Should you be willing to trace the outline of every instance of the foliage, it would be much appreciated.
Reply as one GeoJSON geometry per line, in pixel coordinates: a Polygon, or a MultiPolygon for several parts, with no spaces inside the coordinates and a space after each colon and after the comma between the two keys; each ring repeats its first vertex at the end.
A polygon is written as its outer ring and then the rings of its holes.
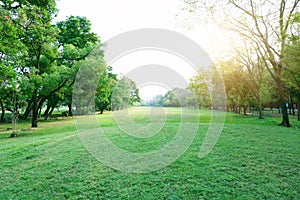
{"type": "Polygon", "coordinates": [[[111,109],[114,110],[118,110],[122,109],[127,108],[134,105],[134,103],[140,102],[139,91],[137,87],[136,86],[135,82],[134,82],[129,78],[125,76],[123,76],[116,84],[114,88],[113,89],[111,96],[111,109]]]}
{"type": "Polygon", "coordinates": [[[288,69],[284,72],[284,76],[283,78],[287,86],[290,90],[294,90],[300,101],[300,49],[300,33],[299,35],[300,29],[300,13],[298,12],[293,15],[292,22],[295,33],[292,34],[290,38],[291,40],[290,44],[286,46],[283,52],[285,57],[284,59],[285,63],[288,67],[288,69]]]}
{"type": "MultiPolygon", "coordinates": [[[[0,31],[4,34],[1,34],[0,60],[1,70],[8,69],[4,73],[4,80],[9,82],[9,70],[16,67],[23,73],[25,68],[28,69],[27,76],[19,82],[27,82],[22,85],[20,93],[25,95],[26,109],[22,119],[26,119],[32,111],[32,127],[37,127],[39,111],[45,103],[52,108],[58,103],[64,100],[68,106],[71,104],[71,92],[76,74],[81,64],[80,62],[86,58],[99,42],[99,38],[96,34],[91,32],[91,22],[84,17],[70,16],[64,21],[53,24],[53,20],[57,12],[56,5],[54,0],[40,1],[26,0],[24,1],[1,1],[1,16],[0,31]],[[58,96],[60,100],[53,100],[58,96]]],[[[11,99],[11,95],[7,93],[1,96],[2,100],[11,99]]],[[[8,106],[2,104],[7,110],[8,106]]]]}
{"type": "Polygon", "coordinates": [[[97,111],[100,111],[101,115],[105,109],[107,110],[111,110],[111,103],[112,93],[114,88],[118,82],[117,75],[112,73],[112,67],[109,66],[106,71],[101,74],[97,88],[95,96],[95,106],[97,111]]]}
{"type": "MultiPolygon", "coordinates": [[[[241,42],[246,43],[250,41],[253,45],[257,55],[256,59],[248,50],[247,55],[250,61],[255,63],[257,69],[263,65],[273,80],[275,85],[279,104],[282,111],[282,126],[290,127],[290,123],[286,105],[288,101],[288,91],[285,86],[284,73],[291,70],[290,65],[286,65],[284,52],[290,41],[299,37],[299,32],[295,23],[299,18],[298,7],[299,9],[299,0],[290,1],[288,0],[264,1],[256,0],[248,0],[244,1],[238,0],[224,0],[220,1],[214,0],[210,1],[188,0],[183,0],[183,11],[191,13],[201,19],[202,16],[209,16],[214,23],[216,23],[225,30],[229,31],[236,36],[235,40],[241,40],[241,42]],[[204,11],[208,15],[203,14],[204,11]]],[[[251,91],[256,98],[257,104],[261,104],[258,91],[251,91]]],[[[242,57],[240,51],[237,55],[232,56],[238,60],[242,57]]],[[[252,79],[253,84],[258,86],[255,81],[260,79],[252,79]]],[[[257,90],[261,87],[255,87],[257,90]]]]}
{"type": "Polygon", "coordinates": [[[94,33],[91,32],[91,22],[84,17],[74,16],[69,16],[66,21],[58,22],[57,25],[60,31],[60,33],[58,37],[58,41],[61,47],[62,46],[71,44],[74,46],[79,49],[83,49],[89,45],[89,42],[97,41],[98,40],[98,36],[94,33]]]}
{"type": "Polygon", "coordinates": [[[198,99],[189,89],[175,88],[166,93],[165,95],[159,95],[155,97],[146,104],[149,106],[153,106],[172,107],[199,107],[198,104],[198,99]]]}
{"type": "Polygon", "coordinates": [[[189,86],[190,89],[197,97],[199,107],[202,107],[207,108],[211,106],[211,99],[207,83],[204,77],[205,75],[201,73],[198,73],[191,78],[189,86]]]}

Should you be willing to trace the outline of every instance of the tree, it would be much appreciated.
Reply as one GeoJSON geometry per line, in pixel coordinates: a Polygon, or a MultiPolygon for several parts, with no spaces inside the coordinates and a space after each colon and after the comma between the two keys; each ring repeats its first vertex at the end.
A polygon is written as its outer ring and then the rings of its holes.
{"type": "Polygon", "coordinates": [[[229,29],[250,40],[257,45],[260,56],[267,70],[273,79],[277,89],[281,108],[282,110],[282,121],[280,125],[290,127],[289,117],[286,106],[286,91],[284,87],[284,82],[282,79],[283,73],[288,67],[284,61],[284,56],[283,52],[289,40],[288,36],[290,35],[291,21],[293,15],[296,11],[300,0],[278,0],[274,1],[268,0],[264,1],[256,0],[235,0],[209,1],[185,0],[186,4],[190,5],[188,9],[192,11],[202,8],[206,6],[210,8],[210,11],[215,10],[217,11],[220,18],[220,12],[224,21],[221,22],[229,29]]]}
{"type": "Polygon", "coordinates": [[[45,120],[47,120],[50,115],[51,117],[51,115],[53,112],[55,108],[55,107],[59,105],[59,101],[60,103],[63,99],[63,95],[62,97],[61,93],[55,93],[51,95],[47,100],[47,106],[45,111],[43,115],[41,116],[45,117],[45,120]]]}
{"type": "Polygon", "coordinates": [[[261,92],[262,84],[264,76],[264,70],[265,68],[263,60],[260,55],[258,51],[258,47],[254,46],[250,43],[246,41],[245,40],[244,44],[241,48],[235,47],[234,48],[237,55],[235,56],[234,57],[239,66],[240,64],[241,66],[245,70],[246,76],[242,81],[246,83],[251,92],[255,98],[259,113],[259,119],[263,119],[261,92]]]}
{"type": "Polygon", "coordinates": [[[295,96],[297,100],[298,120],[300,120],[300,67],[300,33],[299,35],[300,29],[300,12],[298,12],[293,15],[291,19],[292,23],[292,29],[293,31],[290,37],[290,41],[291,41],[285,48],[283,52],[284,54],[284,60],[287,64],[289,67],[285,72],[283,75],[283,79],[289,89],[290,92],[295,96]]]}
{"type": "Polygon", "coordinates": [[[166,93],[165,95],[158,95],[151,100],[148,104],[148,105],[153,106],[175,107],[199,107],[198,104],[198,100],[197,96],[193,94],[193,92],[189,89],[178,88],[174,88],[166,93]]]}
{"type": "MultiPolygon", "coordinates": [[[[39,85],[44,89],[38,92],[37,102],[37,111],[41,108],[44,102],[48,101],[53,109],[59,101],[52,101],[54,97],[64,96],[65,104],[69,106],[69,115],[72,115],[71,107],[73,86],[76,74],[78,70],[81,66],[83,61],[98,44],[99,40],[97,35],[91,32],[90,21],[83,17],[75,17],[71,16],[65,21],[59,22],[56,26],[59,33],[55,39],[57,46],[53,50],[52,54],[49,53],[43,57],[45,66],[44,70],[38,75],[40,79],[39,85]],[[58,95],[57,93],[61,93],[63,90],[63,94],[58,95]],[[69,29],[70,33],[65,30],[69,29]]],[[[34,98],[29,100],[27,108],[23,117],[27,119],[28,113],[32,110],[33,112],[34,98]]],[[[49,113],[45,113],[46,119],[49,113]]],[[[37,117],[37,114],[33,117],[37,117]]]]}
{"type": "MultiPolygon", "coordinates": [[[[60,32],[57,39],[59,44],[59,54],[57,60],[58,65],[67,69],[68,72],[63,80],[67,80],[67,82],[61,82],[65,83],[62,89],[64,98],[63,104],[69,106],[68,115],[71,116],[73,115],[72,110],[72,96],[73,86],[75,81],[75,77],[79,69],[85,62],[84,60],[98,47],[100,51],[101,43],[98,37],[95,33],[91,32],[91,23],[88,19],[84,17],[74,16],[70,16],[64,21],[58,22],[56,26],[57,26],[60,32]]],[[[103,53],[98,51],[97,52],[102,60],[99,62],[103,63],[103,53]]]]}
{"type": "MultiPolygon", "coordinates": [[[[13,1],[5,0],[0,2],[0,70],[1,74],[0,87],[0,95],[1,121],[4,121],[5,109],[16,112],[18,108],[27,106],[22,118],[27,119],[31,112],[31,127],[37,127],[41,108],[46,102],[49,109],[44,113],[46,118],[51,114],[51,110],[59,104],[65,101],[71,112],[72,90],[76,74],[82,63],[95,47],[101,45],[97,35],[91,32],[91,22],[84,17],[69,17],[65,20],[54,25],[52,21],[57,12],[55,0],[47,0],[43,1],[31,0],[13,1]],[[18,69],[18,74],[12,69],[18,69]]],[[[104,54],[99,54],[101,58],[104,54]]]]}
{"type": "Polygon", "coordinates": [[[157,95],[149,101],[146,105],[158,107],[164,106],[163,102],[164,100],[164,96],[162,95],[157,95]]]}
{"type": "Polygon", "coordinates": [[[55,63],[50,62],[51,58],[54,56],[56,47],[55,42],[57,33],[57,29],[50,23],[56,12],[55,3],[55,0],[42,1],[44,2],[36,1],[19,1],[19,8],[17,8],[17,17],[16,19],[21,29],[23,34],[19,36],[19,40],[27,47],[28,56],[26,58],[26,65],[31,67],[32,76],[30,77],[31,83],[34,88],[31,99],[32,105],[32,127],[37,127],[38,121],[39,104],[40,106],[43,102],[39,97],[39,93],[44,90],[42,86],[43,80],[43,74],[47,72],[55,63]]]}
{"type": "Polygon", "coordinates": [[[243,108],[243,113],[244,115],[248,114],[246,112],[249,105],[251,101],[251,97],[250,92],[251,92],[249,83],[250,81],[247,75],[244,70],[244,67],[237,60],[233,59],[232,60],[224,61],[219,64],[221,66],[220,68],[224,84],[225,84],[225,90],[227,98],[227,104],[231,109],[233,111],[237,113],[241,113],[241,108],[243,108]]]}
{"type": "Polygon", "coordinates": [[[93,113],[95,112],[95,98],[99,81],[106,69],[106,64],[103,58],[103,52],[101,48],[101,43],[95,47],[81,64],[81,66],[76,76],[76,79],[73,87],[72,98],[72,103],[75,107],[75,115],[83,115],[93,113]]]}
{"type": "Polygon", "coordinates": [[[18,54],[22,53],[21,49],[23,48],[22,43],[18,39],[18,32],[17,25],[11,18],[12,12],[10,8],[12,3],[13,2],[4,2],[4,4],[1,4],[0,11],[0,78],[1,76],[0,83],[0,98],[1,116],[0,121],[3,122],[5,113],[5,104],[10,101],[13,97],[11,96],[12,92],[12,88],[13,80],[15,80],[16,76],[15,72],[13,70],[14,67],[20,67],[21,62],[18,59],[18,54]]]}
{"type": "Polygon", "coordinates": [[[139,102],[140,102],[139,91],[135,84],[132,80],[125,76],[123,76],[118,82],[114,88],[113,89],[112,95],[111,98],[111,102],[112,110],[118,110],[122,109],[127,108],[134,105],[134,103],[139,102]]]}
{"type": "Polygon", "coordinates": [[[0,66],[0,78],[1,76],[0,83],[0,88],[1,86],[0,93],[0,100],[1,112],[1,116],[0,121],[2,122],[4,121],[5,109],[5,105],[11,98],[12,100],[12,96],[10,96],[12,86],[12,82],[15,77],[15,74],[12,68],[8,67],[1,63],[0,66]]]}
{"type": "Polygon", "coordinates": [[[211,106],[211,101],[209,91],[207,87],[207,84],[204,77],[205,75],[202,73],[198,73],[193,77],[191,79],[189,85],[189,89],[196,95],[198,102],[199,107],[203,107],[207,108],[211,106]]]}
{"type": "Polygon", "coordinates": [[[112,67],[110,66],[106,68],[108,69],[102,73],[99,80],[95,97],[95,106],[97,111],[100,111],[100,114],[104,114],[103,113],[105,109],[110,109],[112,93],[114,88],[116,85],[118,80],[117,79],[117,75],[112,73],[112,67]]]}
{"type": "Polygon", "coordinates": [[[23,56],[26,55],[26,49],[23,44],[19,40],[19,36],[22,32],[18,28],[18,23],[10,16],[14,15],[13,5],[12,7],[13,1],[7,1],[1,2],[0,13],[0,74],[1,79],[0,84],[0,97],[1,117],[0,121],[4,122],[5,110],[9,110],[12,114],[12,118],[13,132],[10,137],[17,137],[16,128],[16,123],[18,116],[18,110],[19,106],[16,99],[22,99],[22,95],[17,93],[20,85],[20,81],[21,77],[18,73],[16,69],[18,69],[19,73],[23,73],[23,56]]]}

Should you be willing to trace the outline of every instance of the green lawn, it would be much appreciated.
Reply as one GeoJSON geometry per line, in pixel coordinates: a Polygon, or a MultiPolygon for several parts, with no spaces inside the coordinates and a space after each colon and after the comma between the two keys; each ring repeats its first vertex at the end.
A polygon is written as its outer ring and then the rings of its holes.
{"type": "MultiPolygon", "coordinates": [[[[138,174],[126,173],[109,168],[90,155],[77,135],[75,124],[72,118],[55,120],[39,123],[39,128],[30,131],[30,122],[21,122],[18,126],[20,137],[12,139],[8,138],[11,132],[6,130],[11,124],[0,124],[0,170],[1,174],[0,185],[0,199],[300,199],[300,123],[295,118],[291,118],[292,128],[277,127],[280,118],[270,116],[263,120],[259,120],[255,117],[239,115],[228,113],[226,119],[223,131],[216,146],[208,156],[199,159],[198,154],[210,121],[210,111],[201,111],[199,129],[194,141],[187,151],[176,161],[167,167],[153,172],[138,174]]],[[[145,152],[158,149],[173,139],[180,122],[179,110],[174,108],[168,108],[166,124],[160,133],[151,138],[142,139],[129,136],[120,131],[113,119],[112,114],[108,112],[103,115],[97,115],[100,125],[112,142],[123,149],[134,152],[145,152]]],[[[137,113],[132,113],[133,121],[141,124],[150,122],[148,115],[137,113]]],[[[191,114],[196,110],[190,110],[191,114]]]]}

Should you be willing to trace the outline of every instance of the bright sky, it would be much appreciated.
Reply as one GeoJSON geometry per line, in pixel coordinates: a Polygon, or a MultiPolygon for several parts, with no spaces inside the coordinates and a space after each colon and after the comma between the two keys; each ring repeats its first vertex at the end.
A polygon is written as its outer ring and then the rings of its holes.
{"type": "MultiPolygon", "coordinates": [[[[199,27],[194,30],[183,30],[179,27],[176,27],[176,20],[175,16],[180,12],[180,0],[91,0],[61,0],[56,2],[59,12],[56,20],[59,21],[65,20],[67,16],[73,15],[78,16],[86,16],[92,23],[92,31],[98,34],[103,42],[118,34],[140,28],[161,28],[181,32],[198,43],[209,54],[213,57],[217,54],[225,50],[224,34],[211,26],[199,27]]],[[[129,72],[140,66],[148,64],[159,64],[167,66],[173,69],[184,77],[187,82],[194,72],[194,68],[177,56],[158,51],[141,51],[129,54],[121,58],[112,64],[115,73],[126,75],[129,72]]],[[[158,94],[163,94],[167,91],[168,87],[159,86],[159,84],[153,84],[153,88],[149,82],[149,85],[140,88],[140,96],[147,101],[158,94]]]]}

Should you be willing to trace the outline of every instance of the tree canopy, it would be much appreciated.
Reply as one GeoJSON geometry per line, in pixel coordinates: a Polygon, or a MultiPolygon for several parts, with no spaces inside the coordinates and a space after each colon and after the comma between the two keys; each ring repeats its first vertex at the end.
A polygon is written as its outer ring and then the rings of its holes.
{"type": "MultiPolygon", "coordinates": [[[[54,19],[58,11],[54,0],[38,1],[27,0],[17,1],[7,1],[0,1],[0,74],[1,78],[0,83],[1,88],[0,93],[1,121],[4,121],[5,111],[8,110],[14,113],[18,113],[20,109],[23,111],[21,117],[25,120],[30,118],[32,123],[32,127],[38,127],[38,118],[42,115],[47,119],[52,113],[54,109],[59,106],[68,106],[69,110],[67,115],[72,115],[72,93],[76,75],[81,66],[88,63],[100,67],[93,70],[99,70],[91,73],[99,76],[100,78],[97,88],[97,94],[95,98],[97,107],[102,113],[104,109],[111,109],[110,102],[111,94],[114,89],[113,87],[118,85],[119,81],[116,75],[112,73],[112,68],[107,66],[103,58],[103,53],[100,47],[102,46],[99,36],[91,31],[91,23],[86,17],[74,16],[67,17],[66,20],[54,23],[54,19]],[[41,113],[42,108],[46,106],[44,113],[41,113]],[[94,52],[95,56],[91,56],[94,52]]],[[[130,102],[138,100],[138,90],[135,88],[135,99],[130,102]]]]}
{"type": "MultiPolygon", "coordinates": [[[[263,118],[261,113],[264,93],[271,88],[266,88],[271,80],[273,86],[269,93],[274,90],[274,94],[267,96],[275,98],[282,114],[282,126],[290,127],[288,112],[288,108],[293,109],[293,105],[300,102],[298,93],[300,84],[299,79],[299,64],[298,60],[299,34],[299,0],[280,0],[272,1],[248,0],[244,1],[240,0],[205,1],[191,0],[183,0],[183,12],[191,13],[198,17],[197,22],[204,20],[217,24],[221,29],[232,33],[235,37],[237,44],[233,45],[233,52],[231,60],[221,59],[221,63],[217,64],[221,71],[223,70],[223,76],[226,89],[229,106],[244,106],[244,110],[250,105],[258,107],[260,111],[260,118],[263,118]]],[[[271,104],[271,98],[263,105],[271,104]]]]}

